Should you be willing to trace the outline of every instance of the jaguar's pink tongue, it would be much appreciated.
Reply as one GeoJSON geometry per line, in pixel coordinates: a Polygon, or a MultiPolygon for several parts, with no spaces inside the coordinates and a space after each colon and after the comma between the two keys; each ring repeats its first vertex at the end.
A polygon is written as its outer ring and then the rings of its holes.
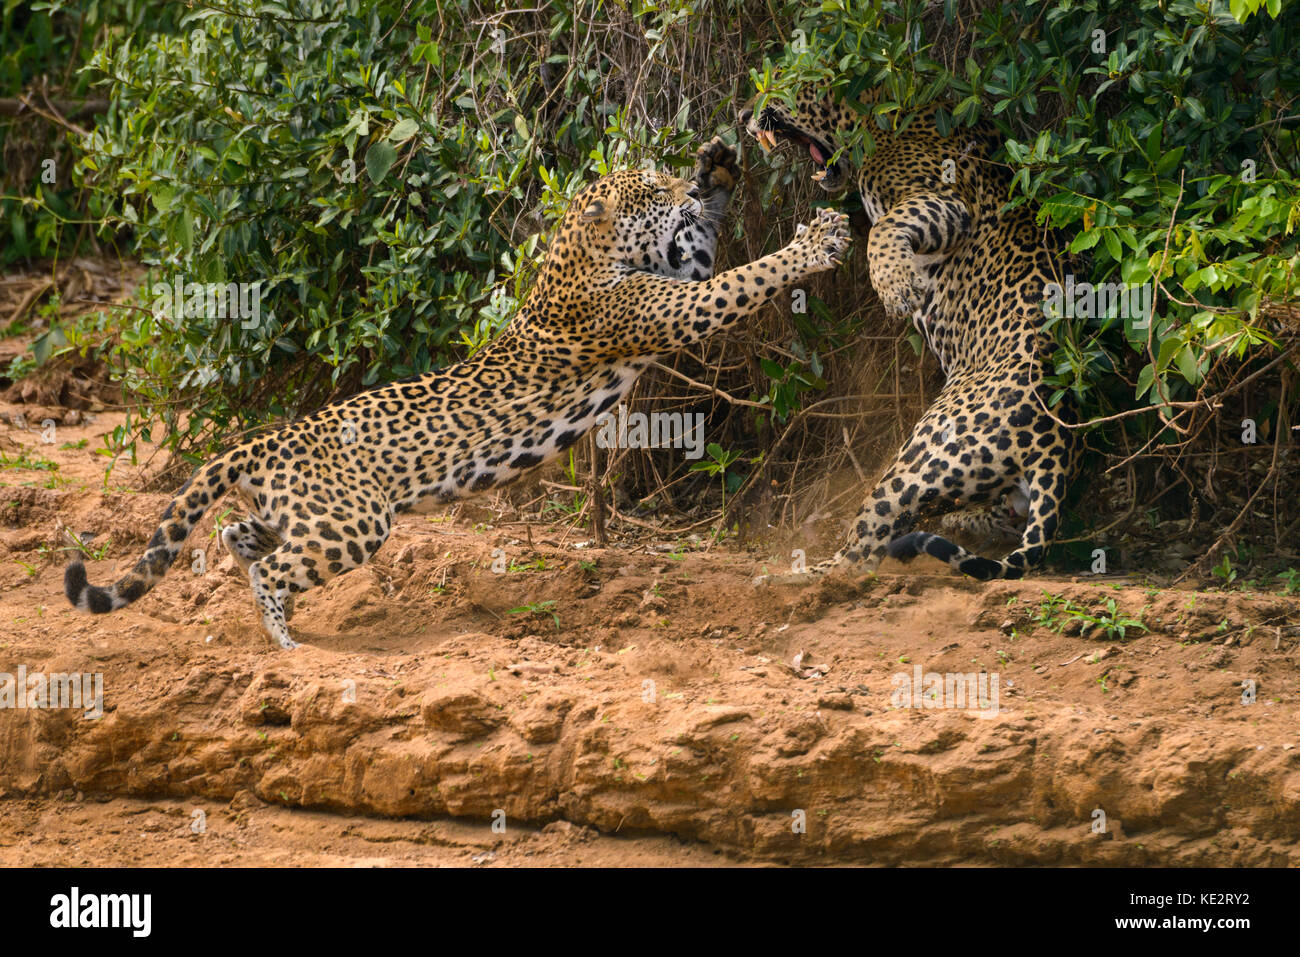
{"type": "Polygon", "coordinates": [[[815,143],[811,142],[810,141],[809,146],[810,155],[814,162],[824,165],[826,161],[826,159],[815,143]]]}

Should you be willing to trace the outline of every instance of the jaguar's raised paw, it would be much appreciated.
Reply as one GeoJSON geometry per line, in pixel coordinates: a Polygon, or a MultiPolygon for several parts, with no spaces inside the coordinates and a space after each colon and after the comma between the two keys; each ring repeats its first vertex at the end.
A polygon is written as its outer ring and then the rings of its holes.
{"type": "Polygon", "coordinates": [[[736,152],[719,137],[715,137],[707,143],[699,147],[696,153],[696,164],[692,179],[704,191],[715,188],[723,189],[729,192],[733,191],[741,175],[736,152]]]}

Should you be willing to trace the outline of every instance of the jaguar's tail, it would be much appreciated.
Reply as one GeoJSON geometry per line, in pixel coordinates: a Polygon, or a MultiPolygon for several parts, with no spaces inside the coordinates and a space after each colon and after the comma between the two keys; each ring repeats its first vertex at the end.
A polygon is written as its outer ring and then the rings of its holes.
{"type": "Polygon", "coordinates": [[[980,580],[1021,578],[1029,570],[1041,562],[1043,548],[1039,546],[1018,549],[1001,560],[988,559],[971,553],[940,535],[922,532],[911,532],[891,541],[886,552],[890,557],[906,562],[924,553],[945,562],[964,574],[980,580]]]}
{"type": "Polygon", "coordinates": [[[1021,578],[1041,564],[1058,527],[1061,507],[1069,476],[1065,469],[1043,471],[1027,478],[1022,488],[1026,515],[1026,524],[1019,547],[1002,559],[996,560],[973,554],[940,535],[917,531],[902,535],[889,543],[886,553],[892,558],[908,561],[923,553],[945,562],[965,575],[981,580],[1021,578]]]}
{"type": "Polygon", "coordinates": [[[75,557],[65,570],[65,593],[71,603],[81,611],[99,614],[117,610],[142,597],[161,579],[178,555],[187,536],[206,511],[242,474],[245,461],[244,450],[237,448],[219,457],[195,473],[181,488],[162,515],[160,524],[133,569],[107,588],[89,584],[82,559],[75,557]]]}

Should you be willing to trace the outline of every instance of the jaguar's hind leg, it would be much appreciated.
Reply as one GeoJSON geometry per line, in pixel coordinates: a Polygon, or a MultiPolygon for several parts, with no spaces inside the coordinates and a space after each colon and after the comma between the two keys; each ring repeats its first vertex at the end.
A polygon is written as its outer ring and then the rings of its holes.
{"type": "Polygon", "coordinates": [[[253,516],[249,516],[246,520],[225,526],[220,534],[222,542],[246,575],[250,565],[283,544],[283,540],[273,528],[253,516]]]}
{"type": "Polygon", "coordinates": [[[1023,512],[1028,513],[1028,498],[1024,499],[1024,508],[1019,510],[1009,497],[999,502],[964,508],[942,515],[938,521],[939,530],[961,545],[975,551],[1013,546],[1021,542],[1024,520],[1023,512]]]}
{"type": "Polygon", "coordinates": [[[992,454],[983,445],[981,433],[951,424],[954,418],[938,402],[922,418],[898,456],[873,489],[853,521],[846,544],[834,557],[809,567],[806,572],[769,576],[767,581],[790,582],[821,576],[841,568],[853,574],[873,573],[886,554],[892,540],[911,531],[920,516],[951,511],[959,501],[967,506],[983,504],[1011,483],[992,468],[992,454]]]}
{"type": "Polygon", "coordinates": [[[1018,579],[1041,564],[1059,525],[1061,504],[1064,499],[1069,477],[1068,470],[1053,461],[1028,477],[1028,515],[1020,546],[1001,560],[976,555],[938,535],[922,532],[911,532],[889,543],[888,554],[905,562],[922,553],[941,560],[966,575],[982,580],[998,578],[1018,579]]]}
{"type": "Polygon", "coordinates": [[[250,583],[266,630],[284,648],[296,647],[287,630],[286,606],[295,594],[324,584],[332,578],[358,567],[370,559],[387,538],[391,528],[392,513],[377,505],[378,511],[367,508],[368,502],[345,499],[340,502],[346,510],[324,519],[317,519],[310,528],[306,523],[291,524],[285,541],[271,553],[253,562],[249,568],[250,583]]]}
{"type": "MultiPolygon", "coordinates": [[[[284,541],[276,530],[251,514],[246,520],[226,526],[221,532],[221,539],[224,546],[247,577],[251,565],[281,546],[284,541]]],[[[294,608],[294,595],[287,595],[283,602],[283,611],[286,621],[292,619],[294,608]]]]}

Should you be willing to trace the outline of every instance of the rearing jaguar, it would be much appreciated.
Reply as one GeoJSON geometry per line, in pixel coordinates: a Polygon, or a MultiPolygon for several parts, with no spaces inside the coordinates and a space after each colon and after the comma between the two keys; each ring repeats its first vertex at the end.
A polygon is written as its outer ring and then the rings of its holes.
{"type": "MultiPolygon", "coordinates": [[[[999,139],[989,125],[939,134],[932,105],[898,135],[874,130],[876,149],[855,173],[870,226],[867,250],[870,279],[888,315],[911,318],[942,366],[947,382],[868,497],[853,524],[849,540],[834,558],[809,569],[819,574],[845,563],[871,572],[886,554],[907,561],[924,552],[977,579],[1018,578],[1039,564],[1059,525],[1062,502],[1077,460],[1079,441],[1069,425],[1077,420],[1067,400],[1049,411],[1044,369],[1053,347],[1043,328],[1047,284],[1061,282],[1053,246],[1028,205],[1002,212],[1011,184],[1006,170],[990,161],[999,139]],[[974,555],[940,535],[912,530],[919,516],[990,501],[1009,491],[1027,516],[1020,546],[1000,560],[974,555]]],[[[808,154],[821,187],[834,193],[848,185],[850,164],[837,156],[843,132],[864,119],[862,114],[825,90],[806,89],[797,93],[793,111],[772,97],[756,116],[753,102],[740,113],[740,121],[766,150],[787,141],[808,154]]]]}

